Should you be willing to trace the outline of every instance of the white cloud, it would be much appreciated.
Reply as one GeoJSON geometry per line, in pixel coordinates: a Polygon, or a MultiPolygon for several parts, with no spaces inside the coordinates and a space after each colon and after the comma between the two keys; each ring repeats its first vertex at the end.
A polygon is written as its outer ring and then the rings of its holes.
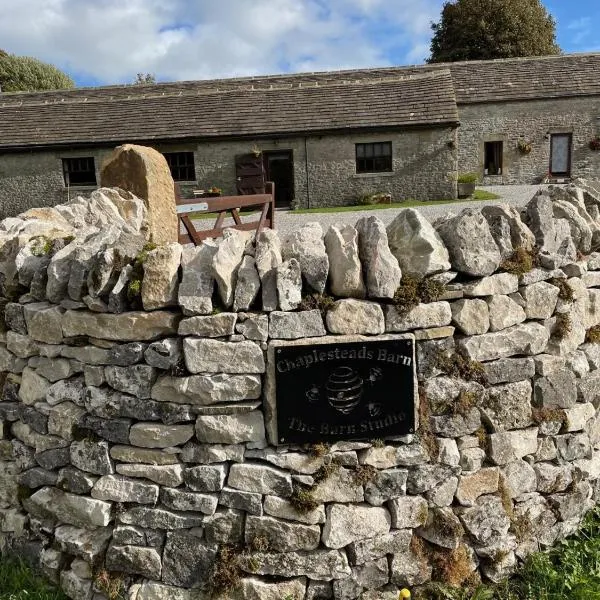
{"type": "Polygon", "coordinates": [[[573,20],[567,24],[567,29],[572,31],[571,43],[577,46],[581,44],[591,34],[592,28],[592,22],[591,18],[586,16],[573,20]]]}
{"type": "Polygon", "coordinates": [[[382,65],[405,61],[420,62],[428,55],[429,23],[439,16],[442,0],[265,0],[0,0],[0,38],[3,49],[17,54],[30,55],[57,65],[75,74],[107,83],[131,81],[137,72],[152,72],[161,80],[193,79],[295,71],[382,65]]]}

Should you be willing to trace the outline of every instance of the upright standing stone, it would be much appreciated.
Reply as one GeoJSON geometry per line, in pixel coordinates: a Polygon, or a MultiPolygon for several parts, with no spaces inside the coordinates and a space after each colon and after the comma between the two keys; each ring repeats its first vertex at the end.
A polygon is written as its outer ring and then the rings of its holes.
{"type": "Polygon", "coordinates": [[[304,225],[289,236],[283,247],[283,257],[286,261],[294,257],[298,262],[303,276],[310,287],[317,293],[321,293],[325,290],[329,269],[329,261],[323,239],[323,233],[320,223],[312,222],[304,225]]]}
{"type": "Polygon", "coordinates": [[[393,298],[401,279],[401,270],[396,259],[390,250],[385,226],[381,220],[375,216],[361,218],[357,223],[356,227],[359,233],[359,253],[365,271],[368,296],[372,298],[393,298]]]}
{"type": "Polygon", "coordinates": [[[144,275],[141,292],[144,309],[148,311],[177,304],[178,274],[181,257],[182,247],[177,243],[171,243],[148,252],[144,265],[144,275]]]}
{"type": "Polygon", "coordinates": [[[101,172],[101,186],[106,187],[117,187],[130,192],[144,200],[147,208],[148,231],[147,236],[150,241],[161,244],[178,241],[178,220],[176,209],[174,183],[166,160],[162,154],[152,148],[130,144],[126,144],[116,148],[103,164],[101,172]]]}
{"type": "Polygon", "coordinates": [[[300,303],[302,298],[302,283],[300,265],[296,259],[289,259],[276,268],[276,283],[279,306],[282,311],[287,311],[296,309],[300,303]]]}
{"type": "Polygon", "coordinates": [[[182,280],[179,286],[178,297],[178,302],[185,316],[212,314],[212,298],[214,287],[214,276],[212,270],[212,261],[218,247],[211,241],[207,241],[196,247],[183,248],[181,260],[182,274],[182,280]]]}
{"type": "Polygon", "coordinates": [[[333,294],[339,297],[364,298],[366,294],[358,248],[358,233],[355,227],[348,225],[332,225],[327,232],[324,239],[330,264],[330,287],[333,294]]]}
{"type": "Polygon", "coordinates": [[[241,263],[248,238],[248,234],[234,229],[226,229],[223,233],[223,239],[219,241],[218,247],[212,261],[213,274],[216,281],[221,299],[225,307],[228,308],[232,306],[234,298],[234,293],[238,275],[238,271],[241,263]]]}
{"type": "Polygon", "coordinates": [[[239,269],[235,291],[233,309],[235,312],[248,310],[257,296],[260,289],[260,279],[256,267],[256,263],[254,258],[248,255],[244,256],[239,269]]]}
{"type": "Polygon", "coordinates": [[[278,301],[277,294],[277,268],[282,262],[282,258],[281,241],[276,231],[271,229],[264,229],[257,238],[255,255],[256,267],[258,271],[261,282],[262,290],[262,303],[264,311],[270,311],[277,310],[278,301]]]}

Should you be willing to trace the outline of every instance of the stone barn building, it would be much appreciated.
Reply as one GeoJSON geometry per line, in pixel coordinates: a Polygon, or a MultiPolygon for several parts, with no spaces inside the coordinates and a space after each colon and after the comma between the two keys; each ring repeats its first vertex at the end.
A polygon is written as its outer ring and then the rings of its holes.
{"type": "Polygon", "coordinates": [[[192,196],[193,190],[217,186],[227,195],[261,186],[263,179],[276,181],[277,205],[309,207],[358,203],[364,194],[389,193],[395,199],[435,200],[456,198],[456,178],[462,172],[476,172],[483,183],[511,184],[598,177],[600,161],[600,53],[314,73],[217,80],[87,88],[49,92],[0,94],[0,217],[11,216],[30,207],[59,203],[97,186],[102,160],[115,145],[129,142],[150,145],[164,153],[184,196],[192,196]]]}

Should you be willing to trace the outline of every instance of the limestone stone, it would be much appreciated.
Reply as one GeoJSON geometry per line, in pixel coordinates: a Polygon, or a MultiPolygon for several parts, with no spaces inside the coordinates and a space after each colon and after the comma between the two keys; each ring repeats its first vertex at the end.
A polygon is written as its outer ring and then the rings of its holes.
{"type": "Polygon", "coordinates": [[[218,373],[213,375],[195,375],[187,377],[174,377],[166,375],[158,378],[151,391],[151,396],[154,400],[173,403],[197,405],[201,406],[224,402],[235,402],[243,400],[259,398],[261,393],[261,381],[259,375],[227,375],[218,373]]]}
{"type": "MultiPolygon", "coordinates": [[[[408,551],[393,555],[390,565],[391,584],[403,587],[407,586],[411,587],[425,583],[431,579],[432,572],[432,568],[427,559],[423,553],[417,553],[410,547],[408,551]]],[[[382,600],[395,600],[397,591],[395,589],[393,598],[383,597],[382,600]]],[[[370,599],[367,596],[367,600],[374,600],[378,597],[373,595],[370,599]]],[[[378,590],[377,594],[382,595],[378,590]]]]}
{"type": "Polygon", "coordinates": [[[161,503],[167,508],[179,511],[192,511],[210,515],[214,514],[217,506],[218,498],[216,494],[207,494],[185,491],[162,487],[160,494],[161,503]]]}
{"type": "Polygon", "coordinates": [[[65,524],[69,524],[79,527],[106,527],[111,519],[111,503],[63,492],[55,488],[45,487],[34,493],[24,504],[26,509],[33,514],[42,518],[49,516],[65,524]]]}
{"type": "MultiPolygon", "coordinates": [[[[507,204],[499,204],[482,207],[482,213],[488,222],[490,226],[491,233],[499,247],[506,247],[506,249],[512,251],[518,248],[523,248],[526,250],[530,250],[535,246],[536,240],[534,235],[528,227],[522,221],[518,210],[514,207],[507,204]],[[508,239],[502,234],[505,227],[508,229],[508,239]]],[[[503,258],[508,258],[509,256],[503,254],[503,258]]]]}
{"type": "Polygon", "coordinates": [[[89,563],[96,563],[106,549],[112,533],[112,528],[96,528],[92,530],[81,529],[70,525],[59,525],[55,531],[55,540],[63,551],[75,556],[79,557],[89,563]]]}
{"type": "Polygon", "coordinates": [[[116,464],[116,470],[118,474],[128,477],[135,477],[147,479],[163,486],[175,487],[183,483],[183,466],[179,464],[156,465],[148,464],[116,464]]]}
{"type": "Polygon", "coordinates": [[[160,508],[152,508],[139,506],[131,508],[119,515],[118,520],[119,523],[126,524],[149,529],[161,529],[165,530],[174,529],[189,529],[195,527],[200,527],[203,523],[204,517],[196,513],[181,513],[167,510],[160,508]]]}
{"type": "Polygon", "coordinates": [[[281,241],[277,232],[272,229],[263,229],[257,237],[255,255],[256,267],[260,278],[262,299],[262,307],[264,311],[269,311],[276,310],[278,306],[277,281],[277,268],[283,263],[281,245],[281,241]]]}
{"type": "Polygon", "coordinates": [[[251,412],[233,415],[213,415],[199,416],[196,423],[196,435],[199,441],[204,443],[225,444],[237,444],[247,442],[263,442],[265,439],[265,431],[262,411],[251,411],[251,412]]]}
{"type": "Polygon", "coordinates": [[[525,310],[508,296],[502,295],[495,295],[487,299],[489,309],[490,323],[490,330],[493,332],[502,330],[519,324],[526,320],[525,310]]]}
{"type": "Polygon", "coordinates": [[[389,469],[398,466],[413,466],[423,464],[429,461],[430,457],[428,452],[422,443],[415,443],[413,444],[405,444],[398,446],[371,447],[360,454],[360,460],[361,464],[372,466],[377,469],[389,469]]]}
{"type": "Polygon", "coordinates": [[[420,304],[405,314],[401,313],[395,306],[391,305],[385,307],[386,332],[402,332],[416,329],[445,326],[450,324],[452,318],[452,314],[450,304],[444,301],[439,302],[425,303],[420,304]]]}
{"type": "Polygon", "coordinates": [[[378,559],[388,554],[400,554],[404,552],[408,552],[413,533],[407,529],[400,529],[389,533],[372,538],[358,541],[352,543],[346,547],[349,560],[352,565],[357,565],[378,559]]]}
{"type": "Polygon", "coordinates": [[[470,335],[477,335],[487,333],[490,326],[490,316],[487,301],[479,299],[460,299],[450,305],[452,313],[452,323],[456,325],[463,334],[470,335]]]}
{"type": "Polygon", "coordinates": [[[489,225],[479,209],[465,209],[459,215],[444,221],[437,226],[437,230],[449,252],[452,267],[458,271],[473,276],[489,276],[499,267],[502,257],[491,233],[489,225]]]}
{"type": "Polygon", "coordinates": [[[402,273],[397,260],[389,248],[387,234],[383,222],[374,216],[361,218],[355,225],[358,232],[359,255],[366,278],[367,295],[371,298],[393,298],[400,283],[402,273]]]}
{"type": "Polygon", "coordinates": [[[67,596],[75,600],[92,600],[93,595],[92,584],[92,580],[79,577],[73,570],[65,570],[60,573],[60,587],[67,596]]]}
{"type": "Polygon", "coordinates": [[[234,591],[231,597],[232,600],[279,600],[283,598],[303,598],[306,590],[306,578],[299,578],[278,582],[266,582],[257,578],[243,578],[240,583],[238,589],[234,591]]]}
{"type": "MultiPolygon", "coordinates": [[[[145,232],[147,239],[157,244],[162,244],[178,241],[178,220],[176,211],[174,185],[166,159],[157,151],[152,148],[130,144],[126,144],[116,148],[112,154],[107,158],[102,166],[100,178],[102,187],[120,188],[130,192],[144,201],[146,207],[147,231],[145,232]]],[[[121,211],[127,208],[122,205],[121,211]]]]}
{"type": "Polygon", "coordinates": [[[343,598],[355,597],[364,590],[378,590],[389,582],[389,568],[387,558],[382,558],[378,560],[359,565],[353,568],[351,577],[340,580],[333,581],[333,589],[334,597],[343,598]]]}
{"type": "Polygon", "coordinates": [[[175,366],[182,359],[182,344],[179,338],[167,338],[154,342],[148,345],[144,352],[144,359],[147,364],[154,367],[167,370],[175,366]]]}
{"type": "Polygon", "coordinates": [[[573,474],[571,466],[567,464],[557,465],[547,462],[538,462],[533,465],[537,478],[537,490],[541,493],[554,493],[563,491],[567,489],[573,480],[573,474]]]}
{"type": "Polygon", "coordinates": [[[76,370],[81,370],[81,365],[75,362],[60,358],[33,357],[28,360],[28,365],[36,370],[36,373],[53,383],[59,380],[68,378],[76,372],[76,370]]]}
{"type": "Polygon", "coordinates": [[[212,297],[215,283],[212,268],[212,262],[218,247],[212,242],[208,240],[196,247],[186,247],[182,248],[181,261],[182,278],[178,290],[178,303],[181,307],[185,315],[209,315],[212,311],[212,297]]]}
{"type": "Polygon", "coordinates": [[[61,448],[67,446],[68,442],[59,437],[45,434],[41,434],[35,431],[32,427],[20,421],[17,421],[11,425],[11,432],[13,436],[38,452],[43,452],[52,449],[61,448]]]}
{"type": "Polygon", "coordinates": [[[450,467],[445,465],[431,464],[420,465],[410,470],[407,482],[407,491],[411,494],[419,494],[431,490],[450,477],[461,470],[457,467],[450,467]]]}
{"type": "Polygon", "coordinates": [[[319,294],[324,292],[329,272],[329,261],[325,246],[322,227],[318,222],[311,222],[303,225],[296,231],[290,234],[283,244],[283,259],[287,261],[293,258],[298,261],[302,275],[309,287],[319,294]]]}
{"type": "Polygon", "coordinates": [[[353,470],[340,467],[330,476],[316,485],[312,490],[313,498],[318,504],[334,502],[341,503],[360,502],[364,502],[364,494],[362,486],[357,483],[353,470]]]}
{"type": "Polygon", "coordinates": [[[537,487],[537,482],[535,470],[530,464],[523,460],[519,460],[507,464],[501,469],[502,487],[504,491],[512,498],[517,498],[528,493],[535,492],[537,487]]]}
{"type": "Polygon", "coordinates": [[[451,508],[447,507],[436,507],[429,511],[426,523],[418,529],[418,534],[427,541],[438,546],[452,550],[458,548],[464,534],[464,530],[460,521],[451,508]]]}
{"type": "Polygon", "coordinates": [[[74,466],[84,471],[95,474],[102,475],[112,474],[114,471],[110,458],[108,445],[105,441],[96,442],[84,439],[83,440],[75,441],[71,444],[70,449],[71,461],[74,466]]]}
{"type": "Polygon", "coordinates": [[[600,372],[593,371],[584,378],[578,381],[578,396],[580,401],[592,403],[595,407],[600,407],[600,372]]]}
{"type": "Polygon", "coordinates": [[[219,240],[217,250],[213,257],[212,264],[213,274],[216,281],[219,294],[225,308],[232,307],[239,269],[242,262],[244,252],[248,238],[248,233],[233,229],[225,229],[223,233],[223,238],[219,240]]]}
{"type": "Polygon", "coordinates": [[[236,313],[224,313],[214,315],[202,316],[195,316],[184,319],[180,322],[178,332],[180,336],[191,335],[213,338],[228,336],[234,334],[237,317],[236,313]]]}
{"type": "Polygon", "coordinates": [[[11,352],[18,357],[23,359],[38,355],[40,350],[40,344],[27,335],[23,335],[9,330],[6,334],[6,347],[9,352],[11,352]]]}
{"type": "Polygon", "coordinates": [[[559,291],[557,287],[544,281],[542,281],[520,288],[520,292],[526,303],[525,310],[528,319],[546,319],[551,317],[556,307],[559,291]]]}
{"type": "Polygon", "coordinates": [[[578,378],[585,378],[590,371],[590,369],[586,355],[583,351],[575,351],[566,357],[566,366],[573,371],[578,378]]]}
{"type": "Polygon", "coordinates": [[[472,474],[465,474],[460,476],[459,483],[456,493],[456,498],[459,503],[464,506],[473,506],[478,498],[485,494],[492,494],[498,491],[499,481],[499,470],[496,466],[482,469],[472,474]]]}
{"type": "Polygon", "coordinates": [[[418,496],[406,496],[397,498],[391,500],[388,505],[391,515],[391,524],[394,529],[407,529],[419,527],[426,523],[428,514],[428,505],[426,500],[418,496]]]}
{"type": "Polygon", "coordinates": [[[342,298],[364,298],[366,294],[366,289],[363,277],[358,246],[358,233],[355,227],[347,225],[331,225],[324,238],[330,265],[329,281],[332,294],[342,298]]]}
{"type": "Polygon", "coordinates": [[[119,546],[111,544],[106,555],[106,568],[114,572],[120,572],[143,576],[149,578],[159,578],[162,569],[161,558],[160,554],[154,549],[128,545],[129,546],[119,546]]]}
{"type": "Polygon", "coordinates": [[[365,484],[365,500],[370,504],[376,506],[380,506],[391,499],[403,496],[406,492],[406,484],[408,473],[405,469],[391,469],[378,472],[374,479],[365,484]]]}
{"type": "Polygon", "coordinates": [[[156,423],[142,423],[135,423],[131,428],[130,433],[130,443],[134,446],[138,446],[146,448],[166,448],[174,446],[182,445],[191,439],[194,434],[194,429],[192,425],[167,425],[156,423]]]}
{"type": "Polygon", "coordinates": [[[128,502],[142,504],[155,504],[158,499],[158,486],[137,481],[114,475],[106,475],[99,478],[93,488],[91,494],[92,498],[117,502],[128,502]]]}
{"type": "Polygon", "coordinates": [[[574,405],[577,400],[577,384],[575,376],[570,370],[565,368],[556,370],[545,377],[538,378],[535,382],[534,387],[534,399],[536,404],[545,408],[568,408],[574,405]]]}
{"type": "Polygon", "coordinates": [[[261,284],[259,275],[256,267],[256,263],[253,257],[246,255],[243,258],[239,268],[234,296],[233,311],[248,310],[255,300],[259,293],[261,284]]]}
{"type": "Polygon", "coordinates": [[[338,549],[358,540],[372,538],[376,536],[389,533],[391,522],[390,514],[385,508],[354,505],[346,505],[334,504],[327,507],[327,519],[323,529],[322,541],[326,547],[338,549]]]}
{"type": "Polygon", "coordinates": [[[105,371],[106,381],[110,386],[118,391],[135,396],[138,398],[150,398],[151,394],[151,390],[157,376],[157,372],[155,368],[147,365],[132,365],[128,367],[112,366],[106,366],[105,371]]]}
{"type": "Polygon", "coordinates": [[[264,356],[259,346],[255,343],[250,341],[232,342],[227,342],[209,339],[188,338],[184,339],[184,355],[187,368],[191,373],[250,373],[263,373],[265,369],[264,356]]]}
{"type": "Polygon", "coordinates": [[[263,342],[266,342],[268,338],[268,331],[269,321],[267,315],[258,314],[256,315],[248,315],[246,319],[237,323],[236,326],[236,333],[243,335],[246,339],[263,342]]]}
{"type": "Polygon", "coordinates": [[[292,485],[290,475],[284,471],[273,467],[250,463],[244,463],[242,464],[235,464],[231,466],[228,479],[228,486],[244,491],[288,497],[292,492],[292,485]]]}
{"type": "Polygon", "coordinates": [[[221,543],[232,544],[241,543],[243,539],[243,534],[245,515],[242,511],[220,508],[212,515],[205,518],[205,524],[204,531],[206,540],[211,543],[221,543]]]}
{"type": "Polygon", "coordinates": [[[184,473],[184,478],[185,482],[190,489],[194,491],[205,492],[214,492],[219,491],[223,488],[227,472],[227,464],[214,464],[212,465],[203,465],[187,468],[184,473]]]}
{"type": "Polygon", "coordinates": [[[431,506],[443,507],[447,507],[453,504],[455,495],[458,485],[458,477],[451,476],[445,481],[425,493],[425,497],[431,506]]]}
{"type": "Polygon", "coordinates": [[[459,348],[469,359],[477,361],[487,361],[510,357],[516,355],[534,355],[542,353],[546,349],[550,337],[547,329],[542,325],[532,322],[528,322],[517,325],[505,330],[462,339],[458,341],[459,348]]]}
{"type": "Polygon", "coordinates": [[[61,327],[64,310],[59,307],[50,305],[47,303],[32,303],[24,306],[24,315],[29,336],[34,340],[50,344],[58,344],[62,342],[63,338],[62,328],[61,327]]]}
{"type": "Polygon", "coordinates": [[[392,254],[396,257],[403,272],[418,277],[423,277],[437,273],[450,270],[449,254],[440,237],[428,220],[416,209],[409,208],[400,210],[392,222],[387,228],[388,241],[392,254]]]}
{"type": "Polygon", "coordinates": [[[533,378],[535,374],[535,358],[509,358],[507,359],[501,359],[489,363],[485,363],[485,376],[488,384],[495,385],[505,383],[514,383],[533,378]]]}
{"type": "Polygon", "coordinates": [[[477,499],[476,503],[473,507],[467,508],[461,513],[460,518],[465,528],[479,544],[487,544],[497,540],[500,537],[506,535],[510,526],[510,521],[502,505],[502,501],[500,497],[491,495],[485,495],[477,499]]]}
{"type": "Polygon", "coordinates": [[[178,274],[181,258],[182,247],[177,243],[169,243],[148,252],[143,264],[144,274],[141,289],[142,302],[145,310],[149,311],[170,306],[176,305],[178,297],[178,274]]]}
{"type": "Polygon", "coordinates": [[[115,284],[108,294],[108,311],[112,313],[122,313],[126,311],[128,307],[128,293],[129,283],[132,279],[133,269],[133,265],[126,265],[119,274],[115,284]]]}
{"type": "Polygon", "coordinates": [[[307,337],[315,337],[326,336],[326,332],[320,310],[316,309],[292,313],[280,311],[274,311],[269,314],[269,337],[272,339],[295,339],[307,337]]]}
{"type": "Polygon", "coordinates": [[[264,503],[263,507],[266,514],[281,519],[295,521],[309,525],[315,525],[325,522],[325,510],[323,505],[316,508],[305,512],[297,510],[288,500],[275,496],[267,495],[264,499],[264,503]]]}
{"type": "Polygon", "coordinates": [[[247,492],[225,487],[221,492],[219,498],[219,505],[228,507],[234,509],[238,509],[246,513],[260,516],[263,514],[262,497],[260,493],[247,492]]]}
{"type": "Polygon", "coordinates": [[[84,409],[70,402],[64,402],[50,409],[48,417],[48,433],[59,436],[66,440],[72,440],[74,427],[78,424],[85,413],[84,409]]]}
{"type": "Polygon", "coordinates": [[[314,550],[320,545],[321,529],[318,525],[308,525],[289,522],[266,516],[256,516],[248,515],[246,519],[245,532],[245,543],[252,548],[258,538],[262,543],[266,543],[269,550],[277,552],[290,552],[303,550],[307,551],[314,550]]]}
{"type": "Polygon", "coordinates": [[[284,262],[276,268],[276,285],[279,309],[283,311],[296,310],[302,299],[302,279],[300,265],[296,259],[293,258],[284,262]]]}
{"type": "Polygon", "coordinates": [[[46,379],[28,367],[23,370],[21,384],[19,390],[19,398],[25,405],[31,405],[46,399],[46,395],[52,384],[46,379]]]}
{"type": "Polygon", "coordinates": [[[521,429],[530,425],[532,420],[531,400],[532,396],[532,387],[529,379],[512,383],[490,387],[485,395],[483,401],[479,403],[483,419],[490,427],[491,431],[497,432],[513,429],[521,429]]]}
{"type": "Polygon", "coordinates": [[[590,458],[591,450],[589,437],[587,433],[573,433],[564,435],[556,436],[556,444],[559,456],[566,461],[571,461],[586,458],[590,458]]]}
{"type": "Polygon", "coordinates": [[[202,593],[195,589],[191,590],[179,587],[166,585],[147,580],[139,585],[133,585],[130,589],[130,596],[131,600],[209,600],[202,596],[202,593]]]}
{"type": "Polygon", "coordinates": [[[178,318],[176,314],[164,311],[144,312],[129,312],[121,314],[100,314],[69,310],[63,316],[62,321],[63,333],[64,337],[88,336],[101,339],[119,341],[138,341],[153,340],[157,338],[175,334],[177,329],[178,318]]]}
{"type": "Polygon", "coordinates": [[[46,470],[38,467],[33,468],[23,472],[17,478],[19,485],[29,489],[35,489],[46,486],[51,486],[56,485],[57,479],[57,473],[46,470]]]}
{"type": "Polygon", "coordinates": [[[480,279],[471,283],[465,283],[462,287],[465,296],[472,297],[481,297],[501,295],[506,295],[517,292],[519,284],[518,276],[510,273],[498,273],[480,279]]]}
{"type": "Polygon", "coordinates": [[[170,454],[160,449],[153,449],[141,448],[125,445],[113,445],[110,450],[110,456],[115,460],[128,463],[145,463],[151,465],[169,465],[178,463],[178,458],[176,454],[170,454]]]}
{"type": "Polygon", "coordinates": [[[538,428],[531,428],[517,431],[510,431],[494,433],[490,434],[488,439],[489,447],[488,455],[496,465],[504,465],[536,452],[538,445],[537,439],[538,433],[538,428]]]}
{"type": "Polygon", "coordinates": [[[564,410],[565,418],[566,419],[564,431],[567,432],[573,432],[583,430],[590,419],[595,416],[596,410],[593,404],[589,403],[585,403],[583,404],[579,403],[564,410]]]}
{"type": "Polygon", "coordinates": [[[328,311],[326,316],[327,328],[332,334],[349,334],[378,335],[384,332],[385,325],[383,312],[380,305],[376,303],[361,300],[349,299],[338,300],[328,311]]]}

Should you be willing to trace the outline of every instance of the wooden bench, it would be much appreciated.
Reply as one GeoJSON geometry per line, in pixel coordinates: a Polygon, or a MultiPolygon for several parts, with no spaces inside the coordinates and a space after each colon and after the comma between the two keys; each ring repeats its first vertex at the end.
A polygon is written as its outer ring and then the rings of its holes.
{"type": "Polygon", "coordinates": [[[222,236],[224,228],[232,228],[245,231],[255,231],[257,237],[264,227],[275,228],[274,215],[274,186],[273,182],[266,182],[265,187],[265,194],[247,195],[206,198],[199,202],[198,199],[181,199],[176,186],[177,215],[186,232],[179,234],[179,242],[183,244],[192,243],[198,246],[204,239],[222,236]],[[212,228],[204,230],[197,230],[193,221],[194,216],[202,215],[213,213],[217,216],[212,228]],[[241,208],[255,208],[260,211],[259,219],[243,223],[240,213],[241,208]],[[234,224],[222,225],[227,215],[233,218],[234,224]]]}

